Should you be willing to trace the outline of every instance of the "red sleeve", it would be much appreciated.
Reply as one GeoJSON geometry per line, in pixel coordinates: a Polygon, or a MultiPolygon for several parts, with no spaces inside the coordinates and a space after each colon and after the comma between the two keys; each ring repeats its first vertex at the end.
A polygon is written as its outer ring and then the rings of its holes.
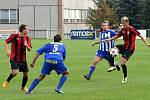
{"type": "Polygon", "coordinates": [[[9,38],[7,39],[6,40],[7,43],[13,42],[11,41],[15,38],[15,34],[11,34],[9,38]]]}
{"type": "Polygon", "coordinates": [[[122,36],[122,30],[117,33],[118,38],[122,36]]]}
{"type": "Polygon", "coordinates": [[[27,40],[27,44],[32,48],[30,37],[28,37],[27,40]]]}
{"type": "Polygon", "coordinates": [[[137,34],[135,35],[140,36],[140,34],[135,28],[131,27],[131,29],[130,29],[132,33],[137,34]]]}

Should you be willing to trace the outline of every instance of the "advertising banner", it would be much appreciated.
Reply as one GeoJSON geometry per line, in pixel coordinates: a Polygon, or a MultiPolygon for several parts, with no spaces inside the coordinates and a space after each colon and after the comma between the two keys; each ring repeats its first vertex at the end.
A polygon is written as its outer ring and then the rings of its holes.
{"type": "Polygon", "coordinates": [[[74,39],[87,40],[91,40],[96,39],[96,34],[95,30],[71,30],[71,39],[73,40],[74,39]]]}

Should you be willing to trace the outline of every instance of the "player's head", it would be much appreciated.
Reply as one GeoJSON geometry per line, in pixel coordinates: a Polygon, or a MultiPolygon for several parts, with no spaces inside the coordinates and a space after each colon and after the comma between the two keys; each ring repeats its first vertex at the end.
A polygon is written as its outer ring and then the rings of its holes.
{"type": "Polygon", "coordinates": [[[109,28],[109,21],[104,21],[102,24],[103,31],[104,30],[108,30],[109,28]]]}
{"type": "Polygon", "coordinates": [[[60,34],[56,34],[54,37],[54,42],[59,42],[63,39],[62,38],[60,34]]]}
{"type": "Polygon", "coordinates": [[[22,24],[21,26],[20,24],[19,31],[20,32],[24,35],[27,35],[28,31],[29,33],[29,29],[28,25],[22,24]]]}
{"type": "Polygon", "coordinates": [[[125,16],[121,18],[121,22],[124,28],[125,27],[129,25],[129,21],[128,17],[125,16]]]}

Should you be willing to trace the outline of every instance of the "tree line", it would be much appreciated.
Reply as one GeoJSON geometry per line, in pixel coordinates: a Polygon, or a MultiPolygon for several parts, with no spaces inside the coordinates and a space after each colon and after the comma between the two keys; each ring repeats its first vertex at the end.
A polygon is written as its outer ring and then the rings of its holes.
{"type": "Polygon", "coordinates": [[[150,0],[93,0],[95,7],[93,8],[89,8],[89,13],[90,13],[86,20],[87,24],[89,24],[92,28],[97,29],[98,29],[103,21],[106,20],[110,21],[114,26],[114,27],[118,27],[118,26],[120,22],[120,18],[124,16],[125,16],[129,17],[130,21],[130,25],[133,25],[135,28],[140,29],[150,29],[150,9],[149,4],[150,6],[150,0]]]}

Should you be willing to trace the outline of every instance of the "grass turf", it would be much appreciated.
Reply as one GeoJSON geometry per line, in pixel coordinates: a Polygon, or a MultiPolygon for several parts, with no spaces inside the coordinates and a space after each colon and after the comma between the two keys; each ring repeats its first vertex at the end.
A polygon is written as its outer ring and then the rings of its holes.
{"type": "MultiPolygon", "coordinates": [[[[99,63],[90,81],[88,81],[83,78],[83,74],[87,74],[93,58],[98,47],[98,45],[93,48],[90,44],[94,41],[88,40],[64,40],[67,50],[67,57],[65,62],[69,69],[70,75],[63,88],[64,94],[60,95],[54,92],[56,86],[60,77],[61,76],[57,76],[55,72],[48,76],[33,90],[33,94],[29,95],[22,93],[21,88],[22,77],[22,73],[18,73],[18,74],[10,83],[8,88],[2,88],[2,83],[8,76],[10,72],[10,68],[9,59],[6,55],[4,47],[4,42],[2,39],[0,42],[0,69],[0,85],[1,83],[0,92],[0,100],[44,100],[42,99],[49,100],[47,99],[54,100],[149,100],[150,98],[150,80],[149,76],[150,70],[150,52],[149,54],[150,49],[147,47],[145,45],[141,40],[137,40],[136,46],[136,50],[134,54],[127,63],[128,71],[128,81],[125,85],[121,83],[122,77],[122,70],[118,72],[119,71],[115,71],[108,73],[107,71],[108,65],[105,60],[99,63]]],[[[43,60],[43,55],[38,59],[34,68],[29,70],[29,80],[27,86],[29,87],[33,80],[40,74],[40,70],[42,66],[43,60]]],[[[27,53],[28,66],[32,60],[32,59],[35,54],[37,48],[41,47],[41,46],[46,43],[50,41],[46,40],[42,40],[32,39],[32,44],[33,48],[32,52],[27,53]]],[[[121,55],[120,55],[115,58],[118,62],[121,55]]],[[[117,42],[120,43],[120,40],[117,42]]]]}

